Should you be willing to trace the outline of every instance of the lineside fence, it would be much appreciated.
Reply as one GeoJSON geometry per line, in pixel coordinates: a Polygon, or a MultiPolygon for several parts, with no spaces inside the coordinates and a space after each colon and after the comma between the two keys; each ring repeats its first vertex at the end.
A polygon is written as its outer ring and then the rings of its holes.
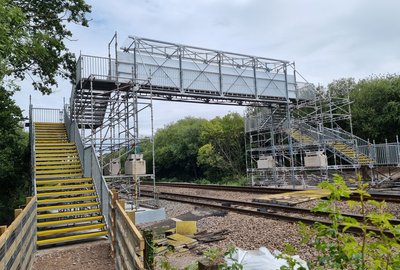
{"type": "Polygon", "coordinates": [[[93,146],[84,147],[78,128],[77,123],[69,118],[68,109],[64,108],[64,121],[69,139],[76,144],[79,155],[81,158],[81,163],[84,173],[84,177],[89,177],[93,178],[94,183],[100,205],[101,211],[106,223],[116,264],[116,269],[144,269],[143,262],[144,238],[140,232],[134,224],[134,212],[125,212],[125,200],[118,200],[118,193],[114,190],[110,190],[103,176],[101,168],[93,146]]]}
{"type": "Polygon", "coordinates": [[[15,220],[8,226],[0,226],[0,269],[10,270],[11,269],[31,269],[36,250],[36,219],[37,207],[36,196],[26,198],[26,206],[22,209],[15,209],[15,220]]]}

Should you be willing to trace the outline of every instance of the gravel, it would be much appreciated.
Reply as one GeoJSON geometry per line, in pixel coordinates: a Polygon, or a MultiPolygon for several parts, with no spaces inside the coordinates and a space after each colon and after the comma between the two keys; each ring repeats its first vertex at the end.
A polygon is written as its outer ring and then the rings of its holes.
{"type": "MultiPolygon", "coordinates": [[[[206,230],[210,232],[220,231],[225,229],[229,230],[229,234],[226,235],[226,239],[201,246],[206,249],[213,245],[224,249],[231,244],[242,249],[251,250],[257,249],[264,246],[272,251],[276,249],[281,251],[284,249],[285,243],[289,243],[295,247],[299,256],[303,259],[308,260],[316,257],[315,252],[305,245],[300,243],[299,226],[294,223],[290,223],[282,221],[246,215],[238,213],[230,212],[225,216],[210,216],[200,219],[197,223],[198,231],[206,230]]],[[[209,190],[200,190],[184,188],[180,188],[158,187],[158,191],[203,196],[248,201],[261,195],[260,194],[209,190]]],[[[192,210],[196,208],[192,205],[175,202],[160,200],[162,206],[166,208],[168,217],[175,217],[192,210]]],[[[343,212],[353,214],[360,214],[359,208],[350,208],[345,200],[337,204],[343,212]]],[[[388,207],[388,212],[393,214],[395,218],[400,218],[400,204],[392,203],[387,203],[388,207]]],[[[318,202],[318,199],[296,205],[299,207],[312,209],[318,202]]],[[[367,211],[377,210],[373,206],[368,206],[367,211]]]]}
{"type": "Polygon", "coordinates": [[[295,247],[296,247],[301,258],[305,259],[309,259],[314,256],[308,248],[300,244],[301,237],[298,232],[298,225],[296,224],[275,220],[251,216],[230,212],[224,217],[208,217],[201,219],[198,223],[198,229],[210,231],[210,232],[228,229],[229,233],[226,239],[213,244],[221,248],[224,248],[230,244],[243,249],[252,250],[257,249],[263,246],[272,251],[276,249],[282,251],[286,243],[289,243],[295,247]]]}
{"type": "MultiPolygon", "coordinates": [[[[203,189],[194,189],[188,188],[170,187],[160,186],[156,188],[159,192],[163,192],[176,193],[188,195],[202,196],[215,197],[223,199],[229,199],[247,201],[252,201],[253,199],[262,196],[259,194],[242,192],[230,191],[211,190],[203,189]]],[[[142,188],[143,192],[151,189],[146,189],[146,185],[142,188]]]]}
{"type": "Polygon", "coordinates": [[[115,268],[114,260],[111,255],[111,247],[108,240],[101,240],[97,241],[58,247],[39,250],[36,254],[32,270],[44,270],[42,269],[51,270],[76,270],[80,269],[91,270],[114,270],[115,268]]]}
{"type": "MultiPolygon", "coordinates": [[[[356,214],[361,214],[361,207],[359,206],[350,207],[347,201],[340,201],[335,205],[343,212],[341,213],[356,214]]],[[[388,202],[386,212],[390,213],[394,216],[395,220],[400,218],[400,204],[388,202]]],[[[297,207],[310,208],[310,209],[314,207],[318,204],[318,200],[312,200],[314,201],[310,201],[299,204],[297,204],[297,207]]],[[[374,205],[367,204],[366,209],[367,213],[374,211],[378,211],[377,207],[373,206],[374,205]]]]}

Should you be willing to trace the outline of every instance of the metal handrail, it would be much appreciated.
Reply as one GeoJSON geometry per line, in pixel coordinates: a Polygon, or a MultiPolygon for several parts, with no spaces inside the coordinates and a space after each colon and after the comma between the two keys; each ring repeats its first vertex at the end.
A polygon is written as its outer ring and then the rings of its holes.
{"type": "Polygon", "coordinates": [[[69,135],[69,139],[75,143],[80,157],[81,164],[85,177],[89,177],[93,178],[95,189],[98,195],[100,206],[101,211],[107,225],[109,231],[111,227],[111,214],[110,205],[111,199],[110,194],[110,190],[103,176],[99,161],[95,153],[94,147],[92,145],[88,147],[84,148],[84,145],[82,141],[76,121],[71,121],[68,112],[67,105],[64,109],[64,116],[66,127],[68,131],[67,132],[69,135]]]}
{"type": "Polygon", "coordinates": [[[33,107],[31,103],[29,106],[29,135],[30,139],[31,157],[31,172],[32,190],[32,194],[36,196],[37,192],[36,187],[36,174],[35,170],[36,166],[36,162],[35,155],[36,157],[35,148],[35,128],[33,122],[32,111],[33,113],[33,107]]]}

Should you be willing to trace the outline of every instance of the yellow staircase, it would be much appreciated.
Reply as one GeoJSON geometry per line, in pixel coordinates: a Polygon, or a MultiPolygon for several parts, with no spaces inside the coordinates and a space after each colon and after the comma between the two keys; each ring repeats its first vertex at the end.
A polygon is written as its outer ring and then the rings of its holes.
{"type": "Polygon", "coordinates": [[[85,178],[82,171],[79,156],[75,144],[68,141],[64,124],[60,123],[34,123],[35,133],[35,166],[37,199],[38,204],[37,213],[37,245],[40,246],[65,243],[73,241],[91,239],[107,235],[106,226],[103,220],[92,178],[85,178]]]}
{"type": "Polygon", "coordinates": [[[296,129],[291,129],[288,133],[290,134],[292,138],[298,142],[302,143],[303,144],[314,144],[314,139],[311,137],[301,132],[300,130],[296,129]]]}
{"type": "MultiPolygon", "coordinates": [[[[373,160],[372,160],[367,156],[361,153],[357,153],[353,148],[341,142],[334,142],[336,143],[332,143],[328,144],[328,146],[338,152],[354,161],[359,163],[361,165],[368,165],[373,163],[373,160]]],[[[288,132],[294,140],[303,144],[313,144],[315,143],[313,138],[301,132],[300,130],[296,129],[292,129],[288,132]]]]}
{"type": "Polygon", "coordinates": [[[336,142],[328,145],[333,148],[337,151],[350,158],[353,160],[358,161],[359,164],[361,165],[365,165],[372,164],[373,162],[369,157],[361,153],[357,153],[353,148],[343,143],[339,142],[336,142]]]}

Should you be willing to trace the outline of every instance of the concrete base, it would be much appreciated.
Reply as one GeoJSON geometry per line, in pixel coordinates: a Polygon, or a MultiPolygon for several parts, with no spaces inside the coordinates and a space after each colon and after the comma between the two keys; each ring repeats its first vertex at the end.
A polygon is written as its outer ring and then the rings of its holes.
{"type": "Polygon", "coordinates": [[[141,224],[151,222],[161,221],[165,219],[166,219],[166,215],[165,208],[154,209],[144,208],[139,208],[137,212],[135,212],[135,224],[141,224]]]}

